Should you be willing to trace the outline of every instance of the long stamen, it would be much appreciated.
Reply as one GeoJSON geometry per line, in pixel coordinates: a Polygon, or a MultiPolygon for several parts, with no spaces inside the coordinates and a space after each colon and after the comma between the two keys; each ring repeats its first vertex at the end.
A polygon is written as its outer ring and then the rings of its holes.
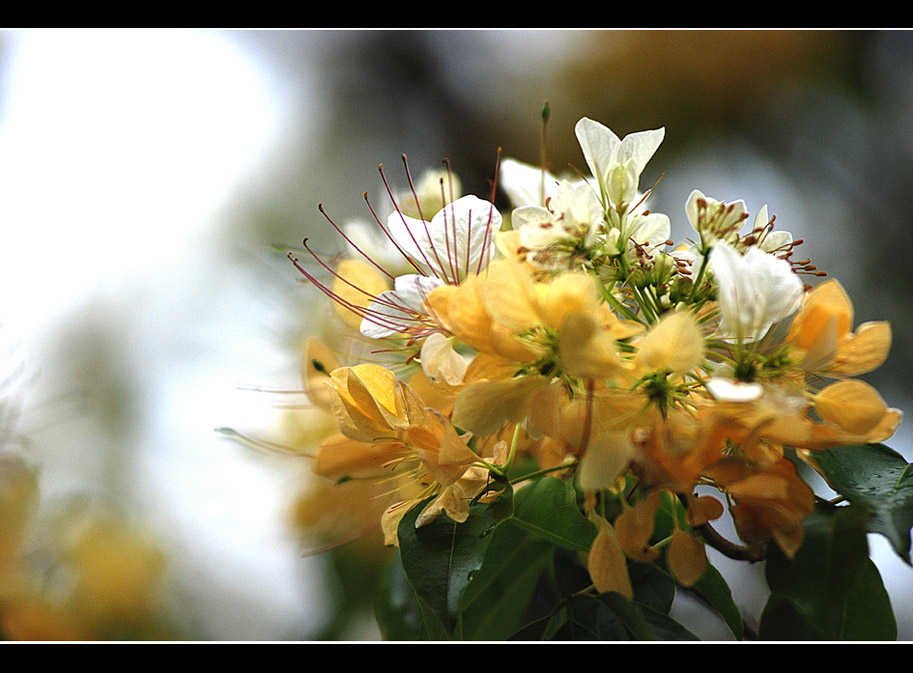
{"type": "MultiPolygon", "coordinates": [[[[411,229],[406,222],[405,216],[398,205],[396,199],[383,171],[383,166],[379,164],[379,171],[386,190],[393,204],[396,211],[399,215],[403,224],[416,247],[419,251],[427,266],[440,278],[440,275],[431,263],[425,254],[422,246],[419,245],[411,229]]],[[[428,242],[437,261],[440,269],[443,269],[440,259],[435,248],[428,229],[428,224],[425,220],[421,220],[423,224],[428,242]]]]}
{"type": "Polygon", "coordinates": [[[402,154],[402,159],[408,182],[416,207],[420,219],[424,221],[425,219],[422,212],[420,200],[417,194],[407,160],[406,154],[402,154]]]}
{"type": "MultiPolygon", "coordinates": [[[[361,318],[381,327],[401,332],[408,332],[416,329],[411,325],[393,320],[393,316],[365,307],[354,304],[346,300],[332,290],[304,268],[292,254],[288,252],[287,256],[298,270],[314,285],[327,296],[338,304],[361,318]]],[[[306,249],[322,267],[326,269],[336,278],[375,301],[390,308],[413,314],[414,318],[402,318],[406,320],[422,323],[421,317],[409,308],[400,306],[383,298],[373,295],[351,283],[337,273],[317,256],[307,245],[307,238],[304,243],[306,249]]]]}
{"type": "Polygon", "coordinates": [[[395,277],[391,274],[365,253],[355,244],[329,216],[325,211],[322,204],[318,204],[318,208],[321,213],[340,235],[361,255],[381,272],[391,279],[395,277]]]}
{"type": "MultiPolygon", "coordinates": [[[[444,221],[444,230],[445,250],[450,272],[453,274],[453,280],[445,278],[445,281],[449,284],[459,284],[458,271],[454,270],[455,254],[451,254],[450,245],[450,237],[448,232],[447,205],[441,210],[444,221]]],[[[456,246],[456,227],[455,222],[456,218],[453,204],[451,201],[450,206],[451,223],[453,228],[454,246],[456,246]]],[[[440,182],[441,185],[442,201],[446,203],[446,198],[444,193],[443,178],[440,182]]]]}
{"type": "Polygon", "coordinates": [[[383,224],[374,209],[369,200],[366,192],[364,192],[363,197],[373,217],[380,228],[397,249],[414,269],[420,273],[424,273],[417,263],[399,244],[383,224]]]}

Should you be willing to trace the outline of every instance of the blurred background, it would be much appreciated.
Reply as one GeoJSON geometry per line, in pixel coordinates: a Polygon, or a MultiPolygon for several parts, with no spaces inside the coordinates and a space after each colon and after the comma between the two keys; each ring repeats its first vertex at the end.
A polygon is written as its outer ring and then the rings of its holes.
{"type": "MultiPolygon", "coordinates": [[[[912,412],[913,294],[909,237],[913,230],[913,34],[901,31],[420,31],[0,30],[0,409],[0,506],[13,513],[0,528],[0,568],[7,549],[25,548],[28,568],[7,583],[19,602],[2,627],[15,637],[228,640],[377,639],[369,601],[384,553],[373,540],[309,554],[332,540],[303,534],[303,525],[327,520],[306,457],[259,450],[215,431],[224,427],[268,441],[294,443],[305,454],[327,422],[300,407],[299,359],[304,338],[331,330],[334,316],[283,256],[306,236],[321,253],[340,251],[339,240],[317,209],[321,203],[337,224],[370,217],[362,195],[382,193],[378,165],[403,188],[402,153],[415,175],[449,158],[467,193],[488,196],[498,153],[534,164],[541,158],[541,107],[548,101],[547,162],[554,171],[585,166],[572,130],[581,115],[600,120],[620,135],[665,125],[666,137],[640,184],[651,184],[663,174],[650,206],[671,216],[675,241],[690,235],[683,204],[694,187],[719,200],[744,199],[751,214],[767,203],[779,226],[808,242],[799,250],[842,283],[855,303],[856,321],[889,319],[896,335],[889,362],[865,378],[908,415],[912,412]],[[115,618],[118,611],[144,615],[134,625],[115,618]],[[106,546],[118,550],[114,563],[102,553],[106,546]]],[[[891,597],[902,640],[913,640],[913,573],[878,535],[868,539],[891,597]]],[[[747,617],[756,620],[764,603],[762,567],[742,567],[714,557],[747,617]]],[[[727,631],[683,596],[674,612],[698,636],[726,640],[727,631]]],[[[913,460],[910,418],[888,444],[913,460]]]]}

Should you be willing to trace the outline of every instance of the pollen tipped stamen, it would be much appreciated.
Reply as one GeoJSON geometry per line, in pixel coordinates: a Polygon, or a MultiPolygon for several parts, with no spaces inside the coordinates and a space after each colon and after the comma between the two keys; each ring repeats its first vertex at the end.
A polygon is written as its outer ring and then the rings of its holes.
{"type": "MultiPolygon", "coordinates": [[[[399,216],[414,245],[421,255],[427,267],[430,268],[437,278],[442,278],[437,270],[425,254],[423,247],[417,241],[414,234],[406,221],[406,217],[398,204],[383,170],[383,166],[380,164],[378,168],[387,193],[390,198],[396,212],[399,216]]],[[[428,242],[439,266],[442,269],[441,263],[433,244],[430,234],[428,230],[426,221],[422,219],[423,224],[428,242]]],[[[404,256],[411,260],[411,257],[406,253],[397,245],[404,256]]],[[[420,273],[424,273],[413,261],[412,263],[420,273]]],[[[375,214],[375,219],[379,220],[375,214]]]]}
{"type": "Polygon", "coordinates": [[[401,157],[409,186],[416,208],[419,218],[424,221],[425,219],[422,210],[420,200],[417,193],[408,163],[406,155],[402,153],[401,157]]]}

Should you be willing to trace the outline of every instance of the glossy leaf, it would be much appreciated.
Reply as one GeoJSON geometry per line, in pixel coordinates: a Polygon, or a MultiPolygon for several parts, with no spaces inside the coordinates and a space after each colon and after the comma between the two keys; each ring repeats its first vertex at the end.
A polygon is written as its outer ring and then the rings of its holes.
{"type": "Polygon", "coordinates": [[[438,622],[448,637],[452,637],[458,622],[462,595],[482,565],[495,528],[512,515],[512,495],[509,489],[492,504],[477,503],[471,506],[469,517],[464,523],[456,523],[444,514],[439,515],[433,522],[419,528],[415,528],[415,521],[425,503],[418,505],[404,516],[398,528],[398,533],[403,569],[419,601],[427,627],[432,635],[437,633],[435,626],[438,622]]]}
{"type": "Polygon", "coordinates": [[[503,640],[509,637],[520,625],[542,575],[550,567],[553,547],[547,541],[532,535],[517,527],[504,525],[495,531],[481,568],[473,577],[463,596],[459,636],[463,640],[503,640]]]}
{"type": "Polygon", "coordinates": [[[765,574],[772,593],[761,617],[759,634],[762,640],[894,640],[897,634],[896,624],[887,593],[876,568],[869,558],[865,524],[868,514],[863,508],[855,505],[840,507],[819,503],[814,514],[805,520],[805,538],[794,559],[790,560],[771,545],[765,574]]]}
{"type": "Polygon", "coordinates": [[[589,551],[596,536],[596,527],[582,513],[577,503],[576,492],[572,483],[552,477],[543,477],[517,491],[515,495],[513,524],[556,545],[572,550],[585,552],[589,551]]]}
{"type": "Polygon", "coordinates": [[[882,444],[840,447],[811,453],[810,458],[816,464],[831,487],[851,502],[864,506],[869,511],[868,530],[882,534],[889,540],[897,554],[910,565],[911,538],[910,532],[913,527],[913,465],[907,463],[904,457],[882,444]]]}

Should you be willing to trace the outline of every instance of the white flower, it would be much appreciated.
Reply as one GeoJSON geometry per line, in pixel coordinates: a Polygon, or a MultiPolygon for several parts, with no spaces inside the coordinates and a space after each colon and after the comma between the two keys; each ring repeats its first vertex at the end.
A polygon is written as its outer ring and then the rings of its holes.
{"type": "Polygon", "coordinates": [[[499,186],[507,195],[515,209],[524,206],[544,206],[547,200],[557,193],[559,181],[554,175],[540,167],[523,163],[513,159],[505,159],[501,164],[498,177],[499,186]]]}
{"type": "Polygon", "coordinates": [[[477,273],[487,265],[494,251],[494,233],[500,229],[502,218],[495,205],[471,195],[467,195],[447,205],[435,214],[430,222],[410,217],[399,212],[391,214],[387,221],[388,231],[399,248],[414,261],[417,267],[427,276],[437,278],[448,284],[457,284],[471,273],[477,273]]]}
{"type": "Polygon", "coordinates": [[[724,241],[734,245],[738,240],[738,233],[748,216],[743,199],[729,203],[723,202],[707,197],[698,190],[693,190],[686,203],[686,213],[693,227],[700,235],[703,248],[708,251],[718,241],[724,241]]]}
{"type": "Polygon", "coordinates": [[[366,310],[360,326],[361,333],[369,338],[380,339],[404,333],[423,334],[434,324],[425,310],[424,301],[433,289],[445,284],[458,284],[471,273],[477,273],[486,267],[494,251],[494,234],[501,227],[501,215],[493,205],[469,194],[440,209],[430,222],[408,216],[400,212],[391,213],[387,221],[387,230],[396,248],[411,261],[413,268],[420,272],[398,276],[394,281],[394,289],[377,295],[366,310]]]}
{"type": "Polygon", "coordinates": [[[563,262],[564,255],[572,250],[586,250],[593,246],[603,221],[601,206],[595,193],[585,182],[573,183],[562,181],[550,202],[549,208],[533,205],[519,207],[513,211],[511,220],[513,228],[518,231],[521,245],[529,251],[527,258],[530,263],[545,267],[552,267],[563,262]]]}
{"type": "Polygon", "coordinates": [[[765,252],[756,247],[749,248],[743,257],[728,243],[719,240],[713,247],[710,257],[713,272],[718,284],[718,300],[721,319],[720,328],[724,338],[742,343],[755,340],[763,336],[773,324],[789,316],[799,308],[804,288],[803,284],[788,262],[765,252]]]}
{"type": "Polygon", "coordinates": [[[600,123],[584,117],[578,121],[575,131],[586,161],[599,186],[603,202],[617,207],[621,203],[631,204],[636,198],[640,176],[646,165],[664,139],[664,128],[633,133],[620,140],[610,129],[600,123]]]}
{"type": "Polygon", "coordinates": [[[407,332],[412,328],[421,328],[425,317],[424,302],[429,293],[437,287],[444,284],[442,280],[417,274],[408,274],[395,278],[394,283],[394,290],[383,292],[375,297],[369,306],[361,322],[360,331],[362,335],[375,339],[385,338],[401,333],[407,332]]]}

